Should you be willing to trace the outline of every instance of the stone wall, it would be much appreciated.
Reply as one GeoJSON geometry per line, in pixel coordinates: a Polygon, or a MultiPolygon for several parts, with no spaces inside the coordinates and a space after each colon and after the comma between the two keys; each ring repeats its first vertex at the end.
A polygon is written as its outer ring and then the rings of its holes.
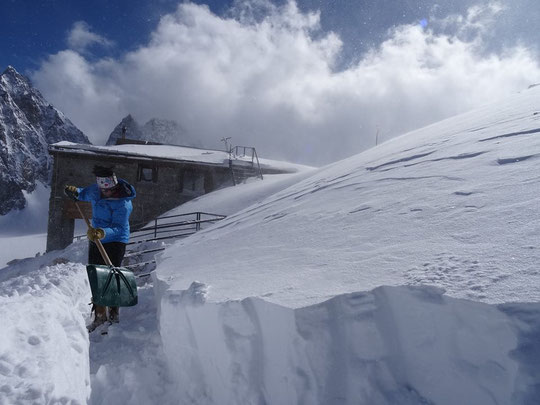
{"type": "MultiPolygon", "coordinates": [[[[92,173],[93,165],[114,166],[115,173],[135,187],[138,196],[133,200],[133,211],[129,221],[132,229],[140,228],[158,216],[181,204],[194,198],[222,187],[232,185],[231,173],[228,167],[188,162],[178,162],[116,156],[111,156],[72,152],[51,151],[54,161],[49,208],[47,251],[66,248],[72,242],[74,234],[74,220],[80,217],[72,202],[63,194],[64,185],[74,185],[78,187],[85,187],[95,182],[95,177],[92,173]]],[[[91,215],[91,209],[87,204],[84,210],[91,215]]]]}

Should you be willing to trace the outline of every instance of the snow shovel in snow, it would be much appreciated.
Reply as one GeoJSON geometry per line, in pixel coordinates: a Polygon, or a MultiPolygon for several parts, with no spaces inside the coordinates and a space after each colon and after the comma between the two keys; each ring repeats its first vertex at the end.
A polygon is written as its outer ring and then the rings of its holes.
{"type": "MultiPolygon", "coordinates": [[[[107,265],[100,265],[88,264],[86,267],[88,278],[90,283],[93,303],[100,306],[119,307],[136,305],[138,300],[136,280],[133,272],[125,268],[118,267],[114,267],[109,257],[100,240],[98,238],[95,242],[106,264],[107,265]]],[[[91,227],[89,220],[85,216],[77,202],[75,202],[79,212],[89,228],[91,227]]]]}

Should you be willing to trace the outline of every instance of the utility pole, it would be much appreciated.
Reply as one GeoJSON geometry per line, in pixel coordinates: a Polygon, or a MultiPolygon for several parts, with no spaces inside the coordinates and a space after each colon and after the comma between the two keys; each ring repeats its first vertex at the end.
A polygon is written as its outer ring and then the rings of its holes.
{"type": "Polygon", "coordinates": [[[379,134],[380,130],[378,125],[377,125],[376,140],[376,147],[378,144],[379,134]]]}

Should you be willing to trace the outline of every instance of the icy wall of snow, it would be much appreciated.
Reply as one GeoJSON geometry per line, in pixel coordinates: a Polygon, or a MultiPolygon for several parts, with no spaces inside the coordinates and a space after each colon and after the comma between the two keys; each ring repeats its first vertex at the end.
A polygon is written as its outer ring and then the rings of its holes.
{"type": "Polygon", "coordinates": [[[12,266],[9,272],[0,272],[0,315],[2,330],[0,334],[0,404],[47,404],[58,403],[85,404],[90,394],[90,375],[88,351],[89,343],[83,313],[88,313],[89,288],[84,265],[72,263],[48,265],[39,268],[35,265],[41,258],[35,258],[12,266]]]}
{"type": "Polygon", "coordinates": [[[170,291],[163,283],[160,304],[160,328],[164,349],[178,389],[177,395],[187,403],[208,404],[349,404],[368,403],[387,404],[525,403],[540,394],[530,373],[539,354],[538,345],[530,344],[540,337],[539,304],[498,306],[447,297],[442,290],[430,287],[379,287],[370,292],[345,294],[316,305],[295,309],[291,309],[254,298],[218,303],[205,302],[206,288],[204,284],[195,283],[186,291],[170,291]]]}

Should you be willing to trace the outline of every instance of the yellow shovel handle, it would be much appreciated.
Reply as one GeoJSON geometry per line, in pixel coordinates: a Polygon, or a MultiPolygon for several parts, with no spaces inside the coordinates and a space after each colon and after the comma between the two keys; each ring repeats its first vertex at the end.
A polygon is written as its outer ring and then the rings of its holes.
{"type": "MultiPolygon", "coordinates": [[[[100,240],[98,239],[97,238],[95,242],[105,262],[108,266],[114,267],[109,257],[100,240]]],[[[86,217],[80,207],[77,201],[75,201],[75,204],[80,214],[85,221],[89,229],[91,226],[90,222],[86,217]]]]}

